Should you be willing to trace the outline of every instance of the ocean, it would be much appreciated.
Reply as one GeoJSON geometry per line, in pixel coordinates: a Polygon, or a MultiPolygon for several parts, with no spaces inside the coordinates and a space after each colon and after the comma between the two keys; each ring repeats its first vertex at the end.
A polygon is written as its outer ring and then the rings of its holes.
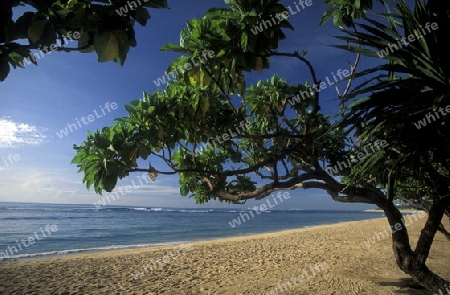
{"type": "Polygon", "coordinates": [[[354,221],[382,217],[382,213],[371,213],[360,211],[279,210],[269,210],[256,214],[256,211],[229,209],[209,209],[191,208],[193,209],[109,206],[99,209],[92,205],[72,205],[21,203],[0,203],[0,263],[9,259],[21,259],[70,254],[91,251],[105,251],[118,249],[135,248],[187,243],[196,241],[247,235],[349,221],[354,221]]]}

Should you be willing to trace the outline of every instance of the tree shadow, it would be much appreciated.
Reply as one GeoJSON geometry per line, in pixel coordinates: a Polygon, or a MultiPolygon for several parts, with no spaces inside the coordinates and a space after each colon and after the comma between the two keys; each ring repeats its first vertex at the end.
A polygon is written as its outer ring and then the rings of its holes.
{"type": "Polygon", "coordinates": [[[418,295],[433,295],[433,293],[427,290],[422,286],[416,283],[410,278],[404,278],[394,281],[390,281],[378,282],[379,285],[384,286],[390,286],[402,288],[399,290],[393,292],[396,294],[418,295]]]}

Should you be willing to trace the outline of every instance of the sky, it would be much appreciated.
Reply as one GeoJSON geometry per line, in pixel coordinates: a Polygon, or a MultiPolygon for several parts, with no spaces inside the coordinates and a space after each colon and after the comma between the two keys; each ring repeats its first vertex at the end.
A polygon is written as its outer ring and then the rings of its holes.
{"type": "MultiPolygon", "coordinates": [[[[0,202],[25,202],[79,204],[92,204],[102,198],[91,189],[87,190],[82,181],[83,174],[77,173],[78,167],[69,163],[75,154],[72,146],[85,140],[88,130],[93,131],[112,124],[115,118],[126,116],[124,105],[135,99],[141,99],[143,91],[153,93],[157,88],[153,81],[162,76],[173,59],[180,54],[158,51],[167,42],[178,44],[180,30],[185,27],[187,20],[202,17],[209,8],[225,6],[222,0],[203,1],[199,0],[185,1],[169,0],[170,9],[150,9],[151,18],[145,28],[136,23],[137,47],[131,48],[123,67],[114,62],[98,63],[96,53],[85,54],[76,52],[52,52],[38,60],[38,66],[28,65],[23,69],[12,69],[6,80],[0,83],[0,182],[2,189],[0,193],[0,202]],[[89,115],[93,115],[87,125],[62,135],[59,131],[89,115]]],[[[322,14],[326,9],[322,0],[312,0],[312,5],[290,16],[290,21],[296,30],[286,30],[287,39],[280,42],[280,52],[307,51],[306,57],[311,61],[322,81],[340,69],[349,69],[349,63],[354,61],[355,56],[329,45],[342,43],[332,37],[341,33],[330,23],[319,28],[318,24],[322,14]]],[[[227,207],[252,206],[264,201],[249,201],[244,205],[233,205],[211,201],[203,205],[196,205],[194,199],[180,196],[177,176],[159,176],[155,182],[145,183],[110,204],[155,207],[213,207],[220,208],[227,207]]],[[[340,209],[349,210],[372,209],[372,205],[336,203],[322,190],[298,190],[290,191],[291,197],[276,209],[340,209]]],[[[250,82],[269,78],[274,72],[294,84],[308,82],[312,83],[307,69],[302,63],[294,63],[291,58],[275,57],[271,59],[271,68],[260,73],[255,71],[248,75],[250,82]]],[[[323,112],[333,115],[339,111],[336,91],[330,87],[321,92],[323,112]]],[[[120,180],[116,189],[123,188],[133,182],[138,183],[138,175],[131,175],[128,179],[120,180]]],[[[363,58],[359,68],[365,68],[372,62],[363,58]]],[[[295,9],[294,1],[284,0],[280,2],[295,9]]],[[[76,41],[67,46],[76,47],[76,41]]],[[[345,83],[338,85],[344,90],[345,83]]]]}

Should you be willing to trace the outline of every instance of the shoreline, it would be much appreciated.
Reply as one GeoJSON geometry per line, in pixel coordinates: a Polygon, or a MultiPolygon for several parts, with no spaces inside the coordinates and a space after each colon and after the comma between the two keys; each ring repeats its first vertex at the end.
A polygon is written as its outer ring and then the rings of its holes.
{"type": "MultiPolygon", "coordinates": [[[[306,225],[297,228],[277,229],[261,232],[237,233],[233,235],[227,235],[215,237],[207,237],[197,238],[190,240],[185,240],[167,241],[151,243],[133,244],[115,244],[89,248],[75,248],[59,250],[53,250],[45,252],[22,254],[25,255],[29,255],[31,256],[19,257],[13,257],[0,260],[0,266],[2,263],[28,261],[45,259],[70,257],[85,254],[89,255],[92,254],[117,252],[131,250],[157,249],[163,247],[175,247],[178,245],[192,243],[231,239],[243,237],[258,237],[259,235],[272,234],[278,234],[287,231],[296,231],[311,228],[319,228],[323,226],[331,226],[341,224],[387,218],[384,216],[378,216],[366,219],[350,221],[339,221],[332,223],[325,223],[314,225],[306,225]]],[[[366,210],[358,212],[378,213],[385,213],[381,210],[366,210]]],[[[409,211],[400,211],[403,213],[414,213],[419,212],[416,210],[409,211]]]]}
{"type": "MultiPolygon", "coordinates": [[[[412,209],[400,209],[402,210],[398,210],[402,213],[415,213],[423,211],[424,210],[412,209]]],[[[363,212],[372,213],[384,213],[384,211],[380,209],[368,209],[363,211],[363,212]]]]}
{"type": "Polygon", "coordinates": [[[296,228],[276,230],[257,233],[246,233],[229,236],[216,237],[196,240],[182,241],[176,241],[156,243],[152,246],[148,244],[128,245],[117,245],[106,246],[104,247],[120,247],[115,249],[102,249],[102,247],[97,248],[79,249],[56,250],[51,252],[57,252],[72,251],[69,253],[56,253],[54,254],[38,255],[50,252],[37,253],[30,253],[30,255],[35,255],[37,256],[23,257],[18,257],[8,258],[0,261],[0,265],[7,263],[23,262],[50,259],[57,259],[69,257],[74,257],[84,255],[90,255],[114,253],[117,252],[119,255],[121,252],[145,250],[157,250],[169,248],[174,248],[180,245],[189,244],[216,242],[225,242],[236,239],[261,238],[268,236],[282,234],[297,233],[303,231],[332,227],[336,225],[343,225],[373,220],[385,219],[385,217],[377,217],[373,218],[353,221],[341,221],[334,223],[329,223],[314,225],[306,225],[302,227],[296,228]]]}
{"type": "MultiPolygon", "coordinates": [[[[286,285],[283,295],[309,294],[316,295],[334,294],[338,295],[359,294],[382,295],[391,294],[432,295],[424,290],[411,288],[411,279],[397,267],[392,251],[392,241],[390,236],[376,240],[371,239],[388,226],[387,218],[358,220],[245,236],[223,238],[206,241],[198,241],[184,245],[119,250],[97,253],[86,253],[67,256],[4,263],[0,264],[0,294],[74,294],[201,295],[277,294],[272,292],[286,285]],[[373,244],[364,243],[370,240],[374,240],[373,244]]],[[[427,263],[431,270],[445,279],[450,279],[450,250],[445,236],[437,232],[427,263]]],[[[416,242],[425,221],[417,218],[407,227],[412,244],[416,242]]],[[[447,228],[450,224],[446,218],[443,222],[447,228]]]]}

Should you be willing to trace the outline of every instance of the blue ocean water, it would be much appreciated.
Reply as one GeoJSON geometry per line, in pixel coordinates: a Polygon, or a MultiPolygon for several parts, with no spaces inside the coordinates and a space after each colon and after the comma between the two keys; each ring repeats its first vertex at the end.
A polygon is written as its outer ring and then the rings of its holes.
{"type": "Polygon", "coordinates": [[[253,214],[253,219],[247,209],[203,209],[197,208],[189,209],[110,206],[100,209],[90,205],[33,204],[29,203],[0,203],[0,260],[67,254],[88,251],[96,251],[175,244],[226,237],[246,235],[341,222],[361,220],[381,217],[382,213],[370,213],[359,211],[325,211],[303,210],[272,210],[253,214]],[[229,223],[246,213],[250,218],[239,224],[232,227],[229,223]]]}

